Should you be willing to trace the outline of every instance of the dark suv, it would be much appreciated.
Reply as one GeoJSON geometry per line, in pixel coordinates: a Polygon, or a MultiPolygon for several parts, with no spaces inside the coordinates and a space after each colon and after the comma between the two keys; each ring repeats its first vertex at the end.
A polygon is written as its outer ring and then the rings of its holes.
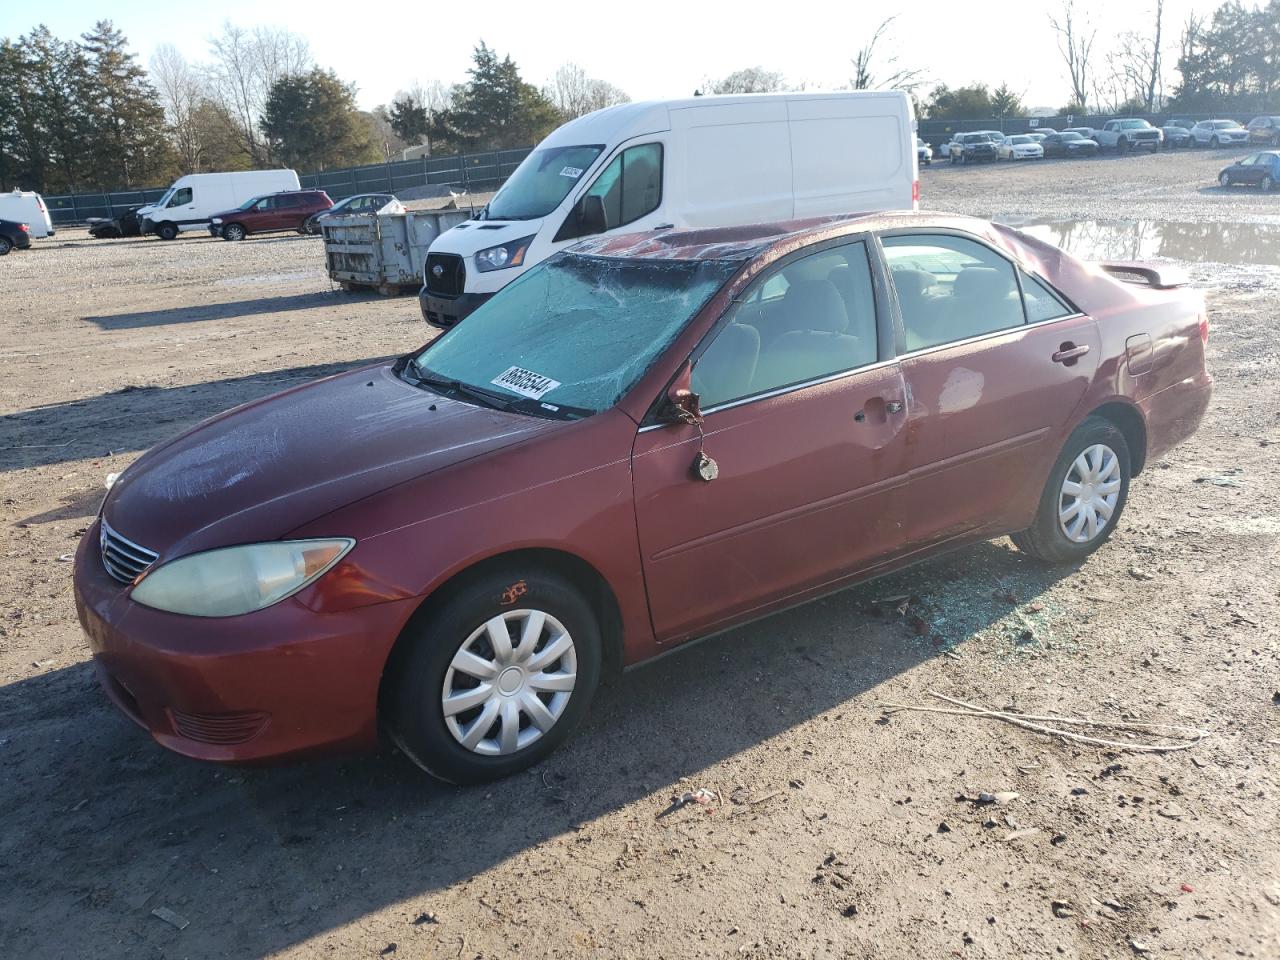
{"type": "Polygon", "coordinates": [[[220,213],[211,218],[210,234],[231,241],[243,240],[248,234],[283,231],[301,231],[306,220],[313,215],[334,206],[330,197],[323,190],[301,190],[276,193],[249,199],[237,209],[220,213]]]}
{"type": "Polygon", "coordinates": [[[957,134],[950,143],[949,151],[951,163],[967,164],[973,162],[994,162],[998,159],[997,146],[988,134],[983,132],[957,134]]]}
{"type": "Polygon", "coordinates": [[[1249,133],[1249,142],[1253,144],[1265,144],[1273,146],[1280,146],[1280,116],[1260,116],[1250,120],[1247,126],[1249,133]]]}

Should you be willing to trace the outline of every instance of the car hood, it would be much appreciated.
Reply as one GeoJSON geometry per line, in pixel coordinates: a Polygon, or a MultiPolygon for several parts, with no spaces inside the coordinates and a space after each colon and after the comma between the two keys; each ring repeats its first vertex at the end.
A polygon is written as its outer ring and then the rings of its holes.
{"type": "Polygon", "coordinates": [[[278,539],[313,519],[398,484],[565,427],[567,423],[508,413],[455,400],[401,381],[387,364],[346,373],[265,398],[220,415],[145,454],[118,478],[104,505],[103,517],[122,535],[160,554],[163,559],[230,544],[278,539]]]}
{"type": "Polygon", "coordinates": [[[430,253],[454,254],[467,257],[487,248],[513,240],[537,234],[542,226],[543,219],[513,221],[468,220],[445,231],[431,244],[430,253]]]}

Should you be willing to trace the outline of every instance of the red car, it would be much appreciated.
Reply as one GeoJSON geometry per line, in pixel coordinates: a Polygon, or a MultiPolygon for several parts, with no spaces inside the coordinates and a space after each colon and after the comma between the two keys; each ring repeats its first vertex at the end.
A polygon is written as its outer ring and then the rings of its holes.
{"type": "Polygon", "coordinates": [[[921,214],[883,215],[588,240],[527,272],[462,323],[411,355],[292,389],[222,414],[144,455],[117,480],[76,554],[75,597],[103,687],[119,707],[167,747],[198,759],[240,761],[375,745],[381,728],[427,771],[460,783],[506,775],[546,756],[580,722],[602,674],[652,657],[686,641],[903,566],[942,550],[1012,532],[1019,548],[1050,562],[1076,562],[1103,544],[1120,520],[1133,476],[1195,430],[1210,399],[1204,298],[1162,272],[1136,264],[1087,264],[1014,230],[971,219],[921,214]]]}
{"type": "Polygon", "coordinates": [[[287,231],[307,233],[304,225],[311,216],[333,207],[333,202],[324,190],[301,190],[282,192],[252,198],[234,210],[223,212],[211,217],[209,234],[231,241],[243,240],[248,234],[287,231]]]}

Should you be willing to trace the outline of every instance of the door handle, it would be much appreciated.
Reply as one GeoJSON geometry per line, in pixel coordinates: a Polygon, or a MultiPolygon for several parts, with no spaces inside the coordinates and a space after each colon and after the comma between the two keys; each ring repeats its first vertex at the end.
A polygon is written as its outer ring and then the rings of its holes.
{"type": "Polygon", "coordinates": [[[1051,358],[1054,362],[1066,365],[1071,365],[1080,357],[1085,355],[1090,352],[1090,347],[1086,343],[1078,346],[1070,343],[1064,343],[1058,351],[1052,354],[1051,358]]]}

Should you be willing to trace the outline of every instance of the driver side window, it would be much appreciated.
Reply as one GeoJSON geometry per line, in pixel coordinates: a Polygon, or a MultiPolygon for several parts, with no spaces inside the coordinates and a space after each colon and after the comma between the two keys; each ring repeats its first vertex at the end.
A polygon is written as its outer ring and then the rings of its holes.
{"type": "Polygon", "coordinates": [[[183,206],[191,203],[193,198],[193,192],[191,188],[181,188],[175,192],[169,203],[167,204],[167,208],[183,206]]]}
{"type": "Polygon", "coordinates": [[[660,143],[648,143],[629,148],[613,158],[602,171],[579,203],[575,205],[555,239],[560,242],[605,232],[636,221],[657,209],[662,200],[663,149],[660,143]]]}

